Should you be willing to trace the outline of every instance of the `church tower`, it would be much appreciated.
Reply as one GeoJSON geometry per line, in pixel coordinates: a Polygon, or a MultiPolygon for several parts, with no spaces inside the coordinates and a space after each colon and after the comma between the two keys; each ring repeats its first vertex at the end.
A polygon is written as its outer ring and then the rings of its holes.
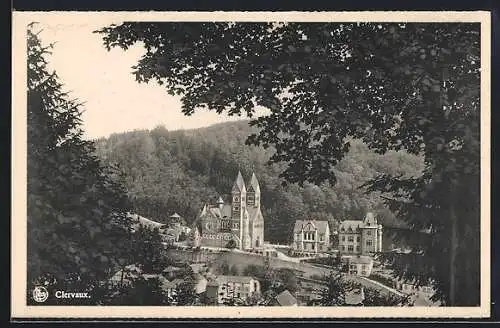
{"type": "Polygon", "coordinates": [[[249,207],[260,208],[260,188],[259,183],[255,174],[256,173],[253,173],[249,183],[248,185],[247,196],[247,206],[249,207]]]}
{"type": "Polygon", "coordinates": [[[244,181],[240,171],[237,176],[237,177],[233,185],[232,192],[232,208],[231,212],[232,222],[232,230],[235,235],[238,236],[238,245],[240,249],[243,247],[243,236],[244,220],[246,209],[246,189],[244,181]]]}
{"type": "Polygon", "coordinates": [[[247,195],[247,207],[249,215],[249,230],[251,242],[250,243],[252,248],[257,248],[262,246],[264,242],[264,221],[261,210],[261,194],[260,185],[254,172],[248,184],[247,195]]]}

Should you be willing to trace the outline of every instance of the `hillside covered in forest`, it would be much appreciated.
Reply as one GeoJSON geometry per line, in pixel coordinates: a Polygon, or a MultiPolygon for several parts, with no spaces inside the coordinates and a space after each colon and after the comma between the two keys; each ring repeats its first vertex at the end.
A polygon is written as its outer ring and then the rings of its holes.
{"type": "Polygon", "coordinates": [[[272,151],[245,145],[246,137],[254,131],[245,121],[216,124],[210,127],[191,130],[168,131],[162,126],[149,131],[141,130],[112,135],[108,138],[96,140],[97,152],[105,162],[118,165],[123,171],[130,197],[136,212],[141,215],[159,221],[164,221],[175,212],[184,217],[188,223],[193,222],[199,213],[204,203],[214,203],[219,196],[228,201],[231,188],[238,171],[247,179],[255,172],[259,180],[262,193],[261,199],[265,224],[265,240],[277,243],[288,243],[296,219],[329,220],[334,228],[343,219],[361,219],[368,210],[374,211],[385,227],[400,227],[402,223],[384,206],[379,195],[367,194],[361,186],[376,175],[384,173],[395,175],[418,175],[424,165],[422,159],[403,152],[390,152],[384,155],[378,155],[371,151],[360,141],[352,140],[350,153],[336,166],[337,182],[336,186],[306,184],[302,187],[295,185],[282,186],[279,174],[285,164],[268,165],[267,161],[272,151]]]}

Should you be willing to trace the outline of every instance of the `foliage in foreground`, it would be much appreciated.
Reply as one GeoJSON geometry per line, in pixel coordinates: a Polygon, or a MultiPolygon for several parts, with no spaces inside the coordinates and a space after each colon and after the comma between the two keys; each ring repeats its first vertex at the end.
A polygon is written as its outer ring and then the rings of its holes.
{"type": "Polygon", "coordinates": [[[238,23],[232,22],[210,23],[169,23],[127,22],[100,29],[106,49],[117,47],[125,49],[139,42],[148,50],[136,65],[134,73],[138,82],[158,81],[171,94],[181,95],[184,114],[189,115],[201,107],[221,113],[254,115],[257,106],[264,106],[270,112],[250,122],[261,129],[249,138],[247,143],[275,149],[269,161],[286,163],[280,175],[290,182],[334,183],[338,181],[334,168],[350,149],[350,138],[360,138],[379,153],[403,149],[410,153],[423,155],[426,167],[419,177],[383,175],[373,180],[369,191],[388,193],[388,204],[413,230],[409,237],[413,253],[398,258],[396,268],[401,275],[419,281],[434,280],[437,292],[435,296],[449,305],[479,305],[480,258],[479,245],[479,158],[480,25],[471,23],[238,23]]]}

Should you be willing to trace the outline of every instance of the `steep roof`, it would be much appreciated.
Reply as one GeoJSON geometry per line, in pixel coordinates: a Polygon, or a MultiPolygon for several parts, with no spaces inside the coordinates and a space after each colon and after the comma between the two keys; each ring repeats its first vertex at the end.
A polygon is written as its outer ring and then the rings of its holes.
{"type": "Polygon", "coordinates": [[[246,209],[248,213],[248,217],[250,221],[255,220],[260,218],[258,217],[262,217],[262,213],[260,209],[260,208],[256,207],[258,208],[253,207],[249,206],[251,207],[246,207],[246,209]]]}
{"type": "Polygon", "coordinates": [[[239,171],[236,179],[233,186],[232,191],[235,192],[235,191],[237,192],[246,191],[244,180],[240,171],[239,171]]]}
{"type": "Polygon", "coordinates": [[[260,192],[260,186],[257,178],[255,174],[256,173],[252,173],[251,179],[250,180],[248,184],[246,184],[250,187],[248,187],[248,191],[252,191],[258,193],[260,192]]]}
{"type": "Polygon", "coordinates": [[[356,231],[360,228],[362,228],[365,226],[364,225],[363,221],[359,220],[345,220],[340,223],[339,231],[356,231]]]}
{"type": "Polygon", "coordinates": [[[238,276],[224,275],[220,275],[216,277],[215,282],[221,284],[233,282],[240,283],[248,283],[254,280],[256,280],[254,277],[250,276],[238,276]]]}
{"type": "Polygon", "coordinates": [[[189,265],[195,274],[201,271],[201,269],[207,268],[206,263],[191,263],[189,265]]]}
{"type": "Polygon", "coordinates": [[[174,214],[169,217],[171,218],[181,218],[181,217],[178,213],[174,213],[174,214]]]}
{"type": "Polygon", "coordinates": [[[163,290],[173,289],[177,287],[178,286],[174,283],[168,280],[169,279],[165,279],[161,281],[161,286],[163,290]]]}
{"type": "Polygon", "coordinates": [[[315,229],[316,229],[321,233],[326,233],[327,229],[329,229],[328,222],[328,221],[305,220],[304,220],[296,220],[295,223],[294,229],[294,233],[300,232],[302,230],[306,228],[310,225],[315,229]]]}
{"type": "Polygon", "coordinates": [[[182,268],[173,266],[169,266],[165,268],[162,272],[174,272],[182,270],[182,268]]]}
{"type": "Polygon", "coordinates": [[[349,258],[349,263],[356,264],[369,264],[373,262],[373,260],[371,257],[367,256],[354,256],[349,258]]]}
{"type": "Polygon", "coordinates": [[[223,217],[231,218],[231,205],[229,204],[224,204],[221,209],[219,206],[209,205],[205,205],[200,215],[200,217],[205,217],[209,216],[219,218],[225,218],[223,217]]]}
{"type": "Polygon", "coordinates": [[[339,227],[339,231],[343,231],[348,232],[352,231],[354,232],[361,228],[363,229],[370,228],[381,228],[382,226],[377,224],[377,220],[375,216],[372,212],[368,212],[365,217],[364,220],[345,220],[341,222],[339,227]]]}
{"type": "Polygon", "coordinates": [[[170,282],[176,286],[178,286],[178,285],[183,283],[184,281],[183,279],[177,278],[173,280],[170,282]]]}
{"type": "Polygon", "coordinates": [[[160,228],[165,226],[165,224],[158,222],[152,220],[141,216],[137,214],[130,214],[129,216],[131,217],[134,222],[133,225],[136,226],[140,224],[152,228],[160,228]]]}
{"type": "Polygon", "coordinates": [[[377,225],[377,220],[375,216],[372,212],[368,212],[366,215],[364,220],[365,224],[370,225],[377,225]]]}
{"type": "MultiPolygon", "coordinates": [[[[141,269],[137,266],[133,264],[125,267],[125,271],[123,275],[123,280],[127,280],[130,278],[134,278],[138,277],[141,272],[141,269]]],[[[118,270],[110,279],[112,281],[121,281],[122,277],[122,270],[118,270]]]]}
{"type": "Polygon", "coordinates": [[[288,290],[284,290],[284,291],[277,295],[275,298],[277,302],[280,306],[288,306],[297,305],[297,300],[288,290]]]}
{"type": "Polygon", "coordinates": [[[351,305],[361,305],[365,298],[363,287],[361,290],[356,290],[347,292],[345,295],[345,300],[346,304],[351,305]]]}

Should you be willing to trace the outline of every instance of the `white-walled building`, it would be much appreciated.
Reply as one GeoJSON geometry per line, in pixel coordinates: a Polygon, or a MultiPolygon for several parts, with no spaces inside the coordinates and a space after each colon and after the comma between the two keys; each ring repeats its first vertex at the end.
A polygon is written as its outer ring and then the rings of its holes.
{"type": "Polygon", "coordinates": [[[339,232],[339,251],[343,254],[362,254],[364,255],[382,251],[382,225],[378,224],[376,218],[373,213],[369,212],[363,221],[359,220],[345,220],[340,223],[339,232]]]}
{"type": "Polygon", "coordinates": [[[216,279],[209,282],[206,286],[206,294],[213,304],[222,304],[225,300],[232,299],[246,300],[247,298],[256,294],[260,294],[260,283],[256,278],[248,276],[240,276],[218,275],[216,279]]]}
{"type": "Polygon", "coordinates": [[[304,253],[313,253],[326,252],[330,245],[330,231],[328,221],[304,220],[296,220],[293,232],[293,240],[292,247],[295,252],[304,253]]]}
{"type": "Polygon", "coordinates": [[[350,257],[348,262],[349,266],[349,274],[367,277],[370,276],[373,266],[373,260],[371,257],[367,256],[363,256],[357,255],[359,256],[354,256],[350,257]]]}

